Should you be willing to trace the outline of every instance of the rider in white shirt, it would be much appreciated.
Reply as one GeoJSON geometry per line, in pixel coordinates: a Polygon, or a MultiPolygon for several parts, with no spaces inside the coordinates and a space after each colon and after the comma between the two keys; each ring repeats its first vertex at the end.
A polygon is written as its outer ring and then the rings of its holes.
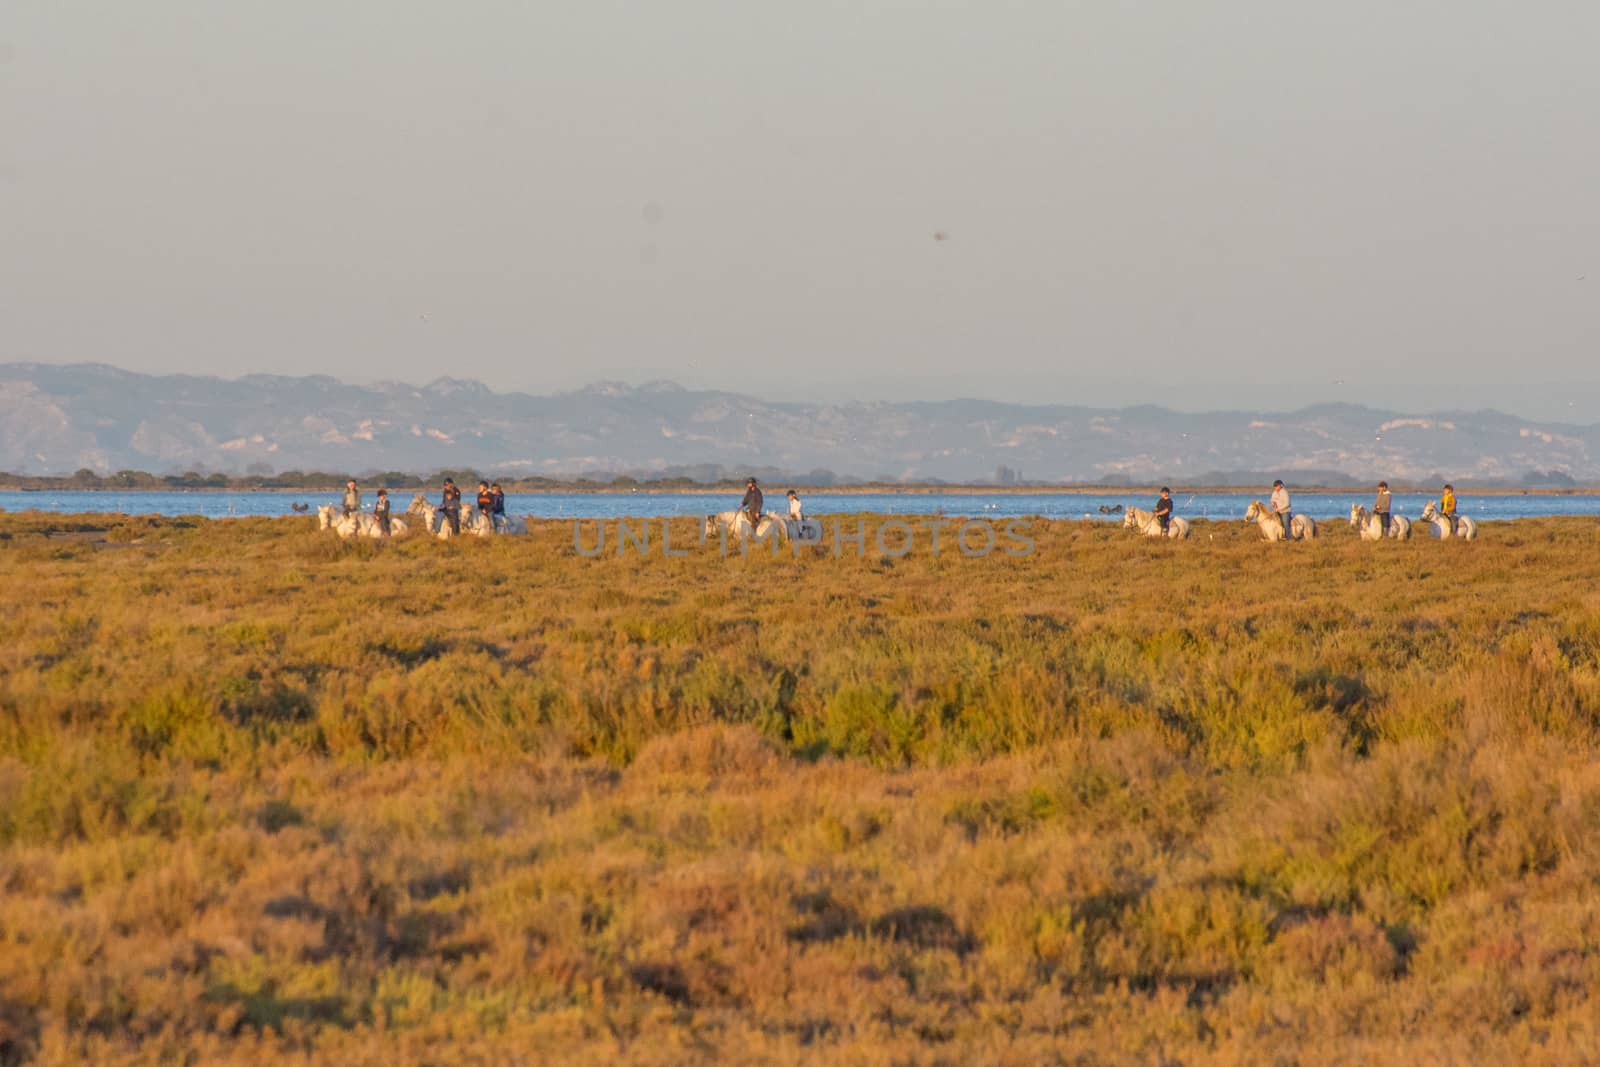
{"type": "Polygon", "coordinates": [[[1275,480],[1273,484],[1273,491],[1269,502],[1272,513],[1278,518],[1282,525],[1284,535],[1286,539],[1290,537],[1291,529],[1290,496],[1282,480],[1275,480]]]}
{"type": "Polygon", "coordinates": [[[789,518],[797,522],[803,521],[802,510],[802,504],[795,490],[791,489],[787,494],[789,506],[789,518]]]}

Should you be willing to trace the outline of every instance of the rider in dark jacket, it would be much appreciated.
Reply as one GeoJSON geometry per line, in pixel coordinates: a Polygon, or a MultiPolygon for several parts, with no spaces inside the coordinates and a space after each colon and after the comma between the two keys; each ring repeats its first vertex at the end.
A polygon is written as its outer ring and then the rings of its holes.
{"type": "Polygon", "coordinates": [[[747,482],[747,488],[739,508],[746,513],[753,527],[759,525],[764,503],[764,498],[756,479],[752,477],[747,482]]]}
{"type": "Polygon", "coordinates": [[[460,534],[460,505],[461,495],[460,491],[451,478],[444,478],[441,509],[450,525],[453,534],[460,534]]]}
{"type": "Polygon", "coordinates": [[[378,489],[374,510],[374,516],[385,535],[391,534],[391,512],[387,489],[378,489]]]}
{"type": "Polygon", "coordinates": [[[1163,535],[1168,533],[1173,510],[1173,502],[1171,498],[1171,491],[1169,487],[1161,487],[1160,495],[1153,512],[1155,518],[1160,525],[1163,535]]]}

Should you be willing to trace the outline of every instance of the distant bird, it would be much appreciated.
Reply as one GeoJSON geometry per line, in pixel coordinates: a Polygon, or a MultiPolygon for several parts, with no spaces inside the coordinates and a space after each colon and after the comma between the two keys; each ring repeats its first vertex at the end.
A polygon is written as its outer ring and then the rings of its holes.
{"type": "Polygon", "coordinates": [[[1344,379],[1336,379],[1333,384],[1337,386],[1341,386],[1345,384],[1344,379]]]}
{"type": "Polygon", "coordinates": [[[307,512],[309,509],[309,504],[298,502],[292,502],[291,507],[294,512],[301,513],[307,512]]]}
{"type": "Polygon", "coordinates": [[[933,240],[942,242],[949,239],[949,234],[944,231],[936,231],[933,235],[933,240]]]}

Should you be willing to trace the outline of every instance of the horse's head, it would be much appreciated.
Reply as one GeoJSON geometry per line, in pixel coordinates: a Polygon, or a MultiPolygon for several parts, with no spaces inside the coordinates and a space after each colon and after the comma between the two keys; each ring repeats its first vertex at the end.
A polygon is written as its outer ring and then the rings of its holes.
{"type": "Polygon", "coordinates": [[[1358,525],[1364,515],[1365,510],[1363,506],[1357,503],[1353,503],[1350,512],[1350,525],[1358,525]]]}
{"type": "Polygon", "coordinates": [[[711,514],[705,517],[703,532],[704,536],[709,538],[717,533],[719,519],[717,515],[711,514]]]}
{"type": "Polygon", "coordinates": [[[1431,500],[1424,505],[1421,515],[1423,519],[1432,521],[1438,514],[1437,505],[1437,501],[1431,500]]]}
{"type": "Polygon", "coordinates": [[[1245,521],[1256,521],[1263,513],[1263,506],[1259,500],[1252,500],[1248,506],[1245,515],[1245,521]]]}
{"type": "Polygon", "coordinates": [[[1126,511],[1122,513],[1122,529],[1129,530],[1133,529],[1135,520],[1131,511],[1126,511]]]}

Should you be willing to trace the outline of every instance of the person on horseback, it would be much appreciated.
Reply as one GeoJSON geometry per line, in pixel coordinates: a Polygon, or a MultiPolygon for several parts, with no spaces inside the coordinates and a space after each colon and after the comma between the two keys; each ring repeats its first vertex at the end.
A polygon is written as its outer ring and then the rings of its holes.
{"type": "Polygon", "coordinates": [[[1391,524],[1391,512],[1392,500],[1387,481],[1380,480],[1377,486],[1377,492],[1372,511],[1379,518],[1383,537],[1389,536],[1391,524]]]}
{"type": "Polygon", "coordinates": [[[342,502],[343,516],[349,517],[359,512],[361,508],[361,494],[354,479],[349,479],[347,483],[342,502]]]}
{"type": "Polygon", "coordinates": [[[449,524],[453,535],[460,535],[460,507],[461,493],[452,478],[446,477],[443,482],[443,487],[441,503],[441,510],[449,524]]]}
{"type": "Polygon", "coordinates": [[[1449,524],[1449,534],[1452,538],[1457,535],[1457,502],[1452,484],[1446,483],[1443,487],[1439,508],[1439,513],[1449,524]]]}
{"type": "Polygon", "coordinates": [[[1160,526],[1163,536],[1168,536],[1173,510],[1173,504],[1170,488],[1163,486],[1160,490],[1160,495],[1153,511],[1153,516],[1160,526]]]}
{"type": "Polygon", "coordinates": [[[1291,536],[1291,524],[1290,497],[1282,479],[1274,480],[1273,489],[1269,503],[1271,512],[1277,516],[1282,526],[1284,539],[1289,540],[1291,536]]]}
{"type": "Polygon", "coordinates": [[[386,536],[391,534],[391,512],[389,498],[386,489],[381,488],[377,491],[374,509],[374,516],[379,526],[386,536]]]}
{"type": "Polygon", "coordinates": [[[758,485],[757,479],[750,477],[747,482],[747,487],[740,505],[740,510],[746,514],[753,529],[759,527],[764,500],[763,494],[758,485]]]}
{"type": "Polygon", "coordinates": [[[491,495],[492,499],[491,518],[494,527],[498,530],[504,527],[507,522],[505,508],[505,495],[499,483],[495,482],[491,486],[491,495]]]}
{"type": "Polygon", "coordinates": [[[803,521],[802,506],[800,499],[794,489],[787,491],[787,496],[789,508],[789,518],[797,522],[803,521]]]}

